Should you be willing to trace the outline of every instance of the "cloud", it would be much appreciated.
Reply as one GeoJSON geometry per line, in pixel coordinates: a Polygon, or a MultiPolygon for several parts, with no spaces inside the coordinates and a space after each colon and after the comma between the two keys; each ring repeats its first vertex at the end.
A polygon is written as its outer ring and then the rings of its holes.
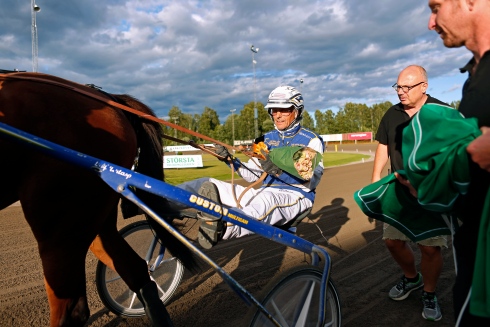
{"type": "MultiPolygon", "coordinates": [[[[306,108],[310,112],[343,106],[347,101],[370,103],[397,100],[391,88],[400,70],[410,64],[420,64],[426,68],[430,79],[440,80],[457,73],[457,68],[463,66],[471,55],[464,49],[446,49],[436,34],[426,28],[430,10],[425,2],[401,2],[394,0],[364,1],[330,0],[313,1],[303,0],[240,1],[156,0],[135,1],[121,0],[70,2],[51,0],[36,0],[41,10],[36,16],[38,34],[39,72],[55,75],[81,83],[93,83],[112,93],[128,93],[140,99],[153,108],[159,116],[166,116],[171,106],[177,106],[185,113],[201,113],[205,106],[215,109],[223,122],[232,108],[242,109],[243,105],[254,100],[265,102],[270,91],[278,85],[287,84],[301,88],[304,95],[306,108]],[[250,44],[261,49],[254,57],[257,62],[255,84],[250,44]]],[[[4,9],[0,14],[0,68],[32,70],[31,9],[27,1],[3,0],[4,9]]],[[[459,99],[447,87],[443,100],[449,102],[459,99]]]]}

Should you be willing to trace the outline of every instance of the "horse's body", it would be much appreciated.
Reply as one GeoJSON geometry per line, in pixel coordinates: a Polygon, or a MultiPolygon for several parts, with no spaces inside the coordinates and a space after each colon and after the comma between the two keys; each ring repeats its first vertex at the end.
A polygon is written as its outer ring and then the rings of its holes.
{"type": "MultiPolygon", "coordinates": [[[[102,261],[115,268],[133,291],[137,291],[150,282],[146,264],[117,233],[116,227],[118,195],[93,173],[54,159],[0,138],[0,210],[19,200],[27,220],[37,241],[44,272],[45,282],[51,312],[50,317],[51,325],[83,325],[89,317],[85,286],[85,257],[89,247],[102,261]]],[[[31,73],[0,74],[0,121],[40,137],[70,148],[125,167],[131,167],[137,154],[137,147],[141,149],[139,160],[140,172],[162,180],[163,176],[161,130],[160,124],[135,117],[128,119],[128,114],[88,95],[75,92],[69,87],[82,88],[100,97],[102,93],[88,87],[47,75],[31,73]],[[13,75],[46,79],[47,82],[8,78],[13,75]]],[[[114,96],[119,102],[152,115],[152,110],[129,96],[114,96]]]]}

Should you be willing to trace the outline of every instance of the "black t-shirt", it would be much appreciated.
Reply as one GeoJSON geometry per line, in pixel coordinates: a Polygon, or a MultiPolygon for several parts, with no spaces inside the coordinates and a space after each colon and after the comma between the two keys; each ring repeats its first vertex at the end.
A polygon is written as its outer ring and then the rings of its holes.
{"type": "MultiPolygon", "coordinates": [[[[478,124],[480,127],[485,126],[490,127],[490,50],[482,57],[474,74],[470,73],[475,63],[473,58],[460,72],[470,72],[469,76],[463,87],[463,96],[458,110],[467,118],[474,117],[478,119],[478,124]]],[[[471,175],[471,181],[468,193],[458,204],[457,208],[458,214],[463,220],[465,225],[473,225],[474,228],[478,229],[483,207],[485,197],[490,186],[490,173],[482,169],[469,158],[471,175]]]]}
{"type": "MultiPolygon", "coordinates": [[[[388,146],[388,153],[391,163],[392,172],[403,169],[403,164],[401,152],[402,138],[402,131],[410,122],[411,118],[405,111],[402,104],[399,103],[389,108],[383,117],[378,128],[375,139],[380,143],[388,146]]],[[[426,100],[425,104],[432,103],[447,105],[449,105],[427,94],[428,98],[426,100]]]]}

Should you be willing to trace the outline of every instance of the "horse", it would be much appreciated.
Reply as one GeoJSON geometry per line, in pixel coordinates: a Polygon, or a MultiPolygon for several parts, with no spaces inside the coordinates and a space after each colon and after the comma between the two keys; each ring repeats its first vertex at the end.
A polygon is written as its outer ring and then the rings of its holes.
{"type": "MultiPolygon", "coordinates": [[[[36,239],[43,269],[45,286],[50,308],[50,326],[83,326],[90,316],[86,293],[85,258],[89,249],[103,262],[117,271],[132,291],[137,292],[153,325],[162,326],[172,326],[171,319],[156,292],[156,285],[150,279],[146,262],[137,255],[118,233],[116,223],[120,196],[93,173],[0,138],[0,169],[2,184],[0,190],[0,211],[19,200],[27,221],[36,239]]],[[[0,121],[32,134],[72,149],[128,168],[132,166],[139,151],[137,170],[141,173],[163,181],[163,167],[162,126],[156,122],[132,114],[110,105],[111,100],[154,117],[154,113],[150,108],[131,96],[123,94],[107,94],[96,89],[51,75],[37,73],[15,72],[0,75],[0,121]]],[[[159,236],[172,253],[180,259],[187,268],[195,271],[196,265],[189,250],[173,236],[162,228],[156,227],[159,236]]],[[[151,194],[141,194],[140,198],[152,202],[161,212],[167,208],[162,198],[159,203],[151,194]]]]}

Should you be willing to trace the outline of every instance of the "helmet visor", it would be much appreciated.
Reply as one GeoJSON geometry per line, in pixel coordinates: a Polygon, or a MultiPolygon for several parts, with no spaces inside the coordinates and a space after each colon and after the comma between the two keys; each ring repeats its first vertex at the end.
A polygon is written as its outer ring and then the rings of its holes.
{"type": "Polygon", "coordinates": [[[294,104],[289,101],[289,99],[269,99],[268,102],[264,108],[268,109],[271,108],[287,108],[294,107],[294,104]]]}

